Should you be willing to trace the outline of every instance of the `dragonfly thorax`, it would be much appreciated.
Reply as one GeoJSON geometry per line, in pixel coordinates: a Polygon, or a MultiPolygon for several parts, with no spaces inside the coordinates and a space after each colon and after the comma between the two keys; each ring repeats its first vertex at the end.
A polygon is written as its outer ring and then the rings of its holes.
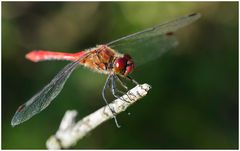
{"type": "Polygon", "coordinates": [[[134,67],[134,63],[132,59],[128,54],[124,54],[124,56],[123,57],[119,57],[116,59],[115,60],[113,65],[113,69],[116,74],[120,74],[124,76],[126,76],[131,73],[134,67]]]}

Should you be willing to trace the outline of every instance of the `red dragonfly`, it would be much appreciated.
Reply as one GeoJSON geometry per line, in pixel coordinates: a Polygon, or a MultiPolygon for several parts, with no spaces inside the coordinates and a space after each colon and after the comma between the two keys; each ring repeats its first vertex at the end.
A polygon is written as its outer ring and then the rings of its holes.
{"type": "MultiPolygon", "coordinates": [[[[175,47],[178,43],[174,35],[174,32],[179,29],[190,24],[200,18],[200,13],[194,13],[189,15],[181,17],[175,20],[149,28],[144,30],[118,39],[103,45],[97,45],[96,47],[75,53],[54,52],[42,50],[36,50],[32,51],[26,55],[26,58],[34,62],[49,60],[67,60],[72,62],[65,66],[52,80],[52,81],[25,103],[19,106],[11,121],[11,125],[14,126],[26,121],[38,113],[45,109],[60,92],[70,75],[79,65],[79,64],[98,72],[108,75],[108,76],[102,91],[102,95],[105,102],[108,106],[108,103],[105,94],[108,87],[115,98],[120,98],[120,95],[125,93],[116,88],[116,81],[118,81],[122,87],[128,90],[127,85],[121,80],[124,78],[129,80],[135,84],[138,85],[136,81],[129,76],[129,75],[133,70],[135,66],[157,58],[164,52],[175,47]],[[118,52],[124,52],[122,54],[118,52]],[[134,57],[133,59],[130,55],[134,57]]],[[[111,110],[117,126],[118,126],[114,111],[109,107],[111,110]]]]}

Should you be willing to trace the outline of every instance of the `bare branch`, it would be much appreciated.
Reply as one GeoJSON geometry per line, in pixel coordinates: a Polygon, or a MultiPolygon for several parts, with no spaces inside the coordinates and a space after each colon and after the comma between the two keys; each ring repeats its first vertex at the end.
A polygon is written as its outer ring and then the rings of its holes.
{"type": "MultiPolygon", "coordinates": [[[[89,133],[92,130],[107,120],[113,118],[112,112],[110,110],[108,106],[104,106],[91,114],[85,117],[81,120],[76,123],[75,119],[77,115],[77,111],[67,111],[64,116],[60,125],[59,129],[56,133],[56,134],[52,136],[48,139],[46,144],[48,149],[57,149],[68,148],[75,145],[77,142],[79,140],[89,133]]],[[[118,114],[126,110],[127,106],[128,107],[138,100],[146,95],[149,90],[150,90],[151,86],[147,84],[143,84],[135,87],[129,91],[128,90],[127,94],[122,96],[122,98],[127,101],[125,101],[118,99],[114,100],[113,102],[109,104],[112,109],[118,114]]]]}

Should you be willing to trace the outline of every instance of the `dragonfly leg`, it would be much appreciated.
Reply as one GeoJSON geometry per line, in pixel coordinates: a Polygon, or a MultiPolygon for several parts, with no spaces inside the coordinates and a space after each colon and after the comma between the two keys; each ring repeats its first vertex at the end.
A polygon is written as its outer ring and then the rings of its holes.
{"type": "MultiPolygon", "coordinates": [[[[140,85],[140,87],[144,89],[146,91],[148,90],[146,90],[135,80],[129,76],[127,76],[127,79],[134,83],[134,84],[139,85],[140,85]]],[[[139,92],[136,93],[140,96],[141,96],[139,92]]]]}
{"type": "MultiPolygon", "coordinates": [[[[121,79],[119,75],[116,75],[115,78],[116,79],[118,80],[122,87],[124,87],[127,91],[128,89],[128,87],[126,85],[121,79]]],[[[133,93],[129,92],[125,95],[127,95],[130,100],[131,100],[131,99],[128,94],[128,93],[133,96],[136,97],[133,93]]],[[[131,81],[132,79],[131,77],[131,80],[129,78],[126,78],[129,80],[132,82],[133,81],[131,81]]],[[[120,92],[124,94],[126,93],[120,92]]],[[[135,80],[134,81],[137,83],[135,80]]]]}
{"type": "Polygon", "coordinates": [[[128,89],[128,88],[125,84],[121,79],[119,76],[120,75],[117,75],[115,76],[117,80],[118,80],[122,87],[126,89],[127,91],[128,89]]]}
{"type": "MultiPolygon", "coordinates": [[[[125,88],[127,91],[128,89],[128,88],[124,82],[120,79],[119,75],[116,75],[115,78],[116,79],[120,82],[121,86],[125,88]]],[[[125,93],[129,99],[129,100],[133,101],[132,100],[129,96],[128,93],[131,95],[137,97],[135,95],[130,92],[126,93],[122,92],[123,91],[118,90],[120,93],[124,95],[125,93]]]]}
{"type": "Polygon", "coordinates": [[[126,78],[132,82],[137,85],[139,85],[139,83],[135,80],[129,76],[126,76],[126,78]]]}
{"type": "MultiPolygon", "coordinates": [[[[117,75],[114,75],[113,79],[114,78],[113,80],[114,84],[115,88],[116,86],[116,80],[120,80],[117,75]]],[[[121,81],[120,82],[121,86],[125,88],[127,90],[128,90],[127,86],[121,81]]],[[[118,89],[115,90],[117,91],[123,95],[126,94],[126,93],[118,89]]]]}
{"type": "Polygon", "coordinates": [[[105,96],[105,93],[107,89],[108,86],[109,88],[110,77],[111,79],[112,75],[109,75],[104,85],[102,92],[102,96],[106,104],[109,108],[112,113],[113,117],[117,127],[119,128],[122,127],[118,124],[116,116],[116,112],[111,108],[105,96]]]}
{"type": "MultiPolygon", "coordinates": [[[[129,76],[126,76],[125,78],[133,83],[137,85],[139,85],[139,83],[135,80],[129,76]]],[[[134,93],[128,92],[129,94],[135,97],[137,96],[133,94],[134,93]]],[[[118,78],[120,79],[119,76],[118,78]]]]}
{"type": "MultiPolygon", "coordinates": [[[[115,76],[114,74],[111,78],[112,83],[111,88],[112,93],[115,98],[119,99],[128,103],[130,103],[130,102],[126,100],[122,97],[117,94],[117,92],[120,93],[125,94],[125,93],[121,91],[116,88],[115,77],[115,76]]],[[[131,100],[130,97],[129,99],[131,100]]]]}

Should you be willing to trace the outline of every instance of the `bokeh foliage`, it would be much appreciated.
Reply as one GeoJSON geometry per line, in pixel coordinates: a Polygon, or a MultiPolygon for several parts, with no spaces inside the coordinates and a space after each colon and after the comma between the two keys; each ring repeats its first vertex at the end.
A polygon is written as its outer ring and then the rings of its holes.
{"type": "Polygon", "coordinates": [[[183,29],[177,33],[180,44],[177,48],[167,53],[160,58],[135,69],[132,75],[138,82],[152,84],[152,89],[149,95],[137,104],[130,107],[128,111],[117,116],[123,128],[117,129],[112,120],[105,123],[96,129],[89,135],[79,142],[75,148],[90,149],[175,149],[179,148],[202,149],[232,149],[238,147],[238,2],[233,2],[2,2],[2,149],[44,149],[47,138],[55,132],[65,111],[69,109],[77,109],[79,113],[79,118],[83,117],[104,105],[101,95],[101,91],[106,77],[84,69],[80,68],[73,73],[61,93],[46,110],[25,123],[14,128],[10,126],[11,119],[18,106],[23,103],[44,86],[67,62],[60,62],[56,61],[36,63],[29,62],[24,57],[27,52],[34,49],[41,49],[74,52],[116,39],[120,37],[171,19],[195,12],[200,12],[203,16],[199,21],[183,29]]]}

